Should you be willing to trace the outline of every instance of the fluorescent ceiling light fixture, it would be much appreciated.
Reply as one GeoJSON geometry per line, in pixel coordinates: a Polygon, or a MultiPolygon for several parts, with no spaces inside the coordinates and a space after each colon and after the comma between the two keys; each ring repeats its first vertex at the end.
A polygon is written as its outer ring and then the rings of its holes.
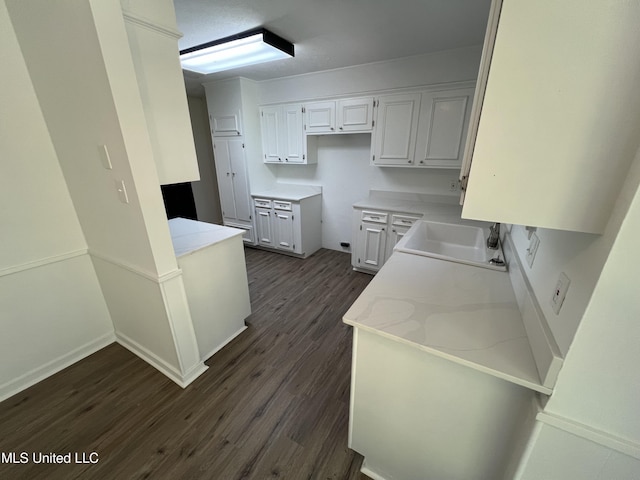
{"type": "Polygon", "coordinates": [[[197,73],[206,74],[218,72],[244,66],[267,62],[294,56],[294,48],[293,44],[263,28],[258,28],[193,47],[180,51],[180,60],[183,69],[197,73]]]}

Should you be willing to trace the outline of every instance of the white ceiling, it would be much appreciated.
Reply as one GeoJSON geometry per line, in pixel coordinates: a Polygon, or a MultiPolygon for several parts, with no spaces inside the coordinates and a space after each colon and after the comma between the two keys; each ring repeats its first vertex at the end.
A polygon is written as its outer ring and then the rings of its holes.
{"type": "Polygon", "coordinates": [[[205,77],[187,72],[185,78],[190,93],[197,93],[199,84],[204,80],[242,76],[256,80],[263,80],[457,48],[482,44],[491,0],[174,0],[178,28],[184,35],[179,44],[180,50],[262,26],[292,42],[296,46],[294,58],[212,74],[205,77]]]}

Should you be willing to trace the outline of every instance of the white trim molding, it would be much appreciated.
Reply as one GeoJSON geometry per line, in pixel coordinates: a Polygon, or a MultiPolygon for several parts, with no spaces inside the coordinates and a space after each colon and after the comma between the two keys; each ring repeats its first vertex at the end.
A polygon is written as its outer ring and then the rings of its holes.
{"type": "Polygon", "coordinates": [[[61,254],[55,255],[17,265],[0,269],[0,277],[17,273],[27,270],[44,266],[88,254],[88,248],[84,248],[61,254]]]}
{"type": "Polygon", "coordinates": [[[539,412],[536,418],[539,422],[556,428],[563,431],[577,436],[618,452],[635,458],[640,460],[640,444],[625,438],[619,437],[614,434],[600,430],[592,426],[583,424],[574,420],[569,419],[546,412],[539,412]]]}
{"type": "Polygon", "coordinates": [[[38,367],[0,386],[0,401],[4,400],[66,368],[71,365],[94,353],[111,344],[116,340],[116,336],[112,331],[96,339],[38,367]]]}
{"type": "Polygon", "coordinates": [[[139,276],[158,284],[161,284],[174,278],[182,275],[182,270],[179,268],[176,269],[161,275],[155,273],[127,263],[103,253],[98,252],[90,248],[89,252],[90,256],[97,258],[113,265],[124,269],[139,276]]]}
{"type": "Polygon", "coordinates": [[[134,340],[117,331],[115,335],[118,343],[146,362],[180,386],[181,388],[185,388],[209,368],[202,362],[196,364],[189,370],[183,374],[174,367],[134,340]]]}
{"type": "Polygon", "coordinates": [[[183,36],[182,32],[166,26],[160,25],[150,20],[136,14],[127,11],[123,11],[123,16],[125,21],[147,29],[171,38],[179,39],[183,36]]]}

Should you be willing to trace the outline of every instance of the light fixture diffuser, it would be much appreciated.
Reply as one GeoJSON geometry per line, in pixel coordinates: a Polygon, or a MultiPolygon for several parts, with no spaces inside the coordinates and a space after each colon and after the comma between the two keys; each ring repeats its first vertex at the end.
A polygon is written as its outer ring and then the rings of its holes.
{"type": "Polygon", "coordinates": [[[294,56],[294,48],[293,44],[263,28],[258,28],[193,47],[180,51],[180,60],[183,69],[202,74],[214,73],[239,67],[277,60],[294,56]]]}

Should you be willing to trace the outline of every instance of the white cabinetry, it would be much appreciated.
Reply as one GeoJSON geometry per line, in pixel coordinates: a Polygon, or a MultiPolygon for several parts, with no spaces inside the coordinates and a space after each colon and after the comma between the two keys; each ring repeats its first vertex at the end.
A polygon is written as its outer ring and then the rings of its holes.
{"type": "Polygon", "coordinates": [[[378,210],[366,210],[354,209],[354,230],[355,247],[352,253],[352,265],[354,269],[373,273],[377,272],[391,255],[396,244],[409,229],[421,216],[413,214],[401,214],[378,210]]]}
{"type": "Polygon", "coordinates": [[[374,97],[359,97],[317,102],[307,103],[304,107],[306,121],[305,126],[305,133],[310,134],[350,133],[371,132],[373,125],[374,97]]]}
{"type": "Polygon", "coordinates": [[[482,107],[476,106],[477,135],[469,139],[467,152],[472,162],[461,175],[467,183],[462,217],[474,219],[593,233],[603,232],[637,149],[640,126],[640,69],[637,62],[630,62],[640,41],[637,5],[631,2],[590,2],[588,8],[578,0],[559,2],[551,1],[503,0],[501,12],[496,1],[487,34],[478,83],[478,100],[482,107]]]}
{"type": "Polygon", "coordinates": [[[463,88],[447,89],[427,89],[416,92],[381,96],[378,103],[376,129],[373,148],[373,164],[380,166],[399,166],[460,169],[469,122],[474,88],[463,86],[463,88]]]}
{"type": "Polygon", "coordinates": [[[418,131],[416,158],[419,165],[437,168],[453,168],[460,169],[464,151],[464,143],[466,139],[474,90],[473,88],[452,90],[436,91],[427,91],[422,93],[422,98],[418,131]]]}
{"type": "Polygon", "coordinates": [[[420,103],[420,93],[408,93],[406,94],[384,95],[379,98],[378,103],[376,130],[374,137],[373,156],[373,164],[378,165],[412,165],[414,162],[420,103]]]}
{"type": "Polygon", "coordinates": [[[291,104],[264,106],[260,108],[262,138],[263,146],[263,159],[265,163],[281,163],[301,164],[316,163],[316,157],[312,151],[310,156],[307,151],[307,138],[304,134],[303,109],[302,104],[291,104]]]}
{"type": "Polygon", "coordinates": [[[240,109],[236,112],[216,115],[212,114],[209,115],[211,127],[211,132],[214,137],[220,136],[224,137],[227,136],[237,136],[242,135],[242,125],[240,113],[240,109]]]}
{"type": "Polygon", "coordinates": [[[289,253],[297,256],[306,257],[318,250],[321,246],[321,197],[318,193],[312,196],[292,200],[285,200],[264,196],[255,196],[254,201],[256,219],[257,241],[258,245],[282,253],[289,253]]]}
{"type": "Polygon", "coordinates": [[[223,218],[226,225],[234,226],[245,230],[244,240],[249,243],[254,243],[252,221],[252,210],[250,200],[249,187],[246,164],[245,147],[242,140],[234,139],[214,138],[214,154],[223,218]]]}

